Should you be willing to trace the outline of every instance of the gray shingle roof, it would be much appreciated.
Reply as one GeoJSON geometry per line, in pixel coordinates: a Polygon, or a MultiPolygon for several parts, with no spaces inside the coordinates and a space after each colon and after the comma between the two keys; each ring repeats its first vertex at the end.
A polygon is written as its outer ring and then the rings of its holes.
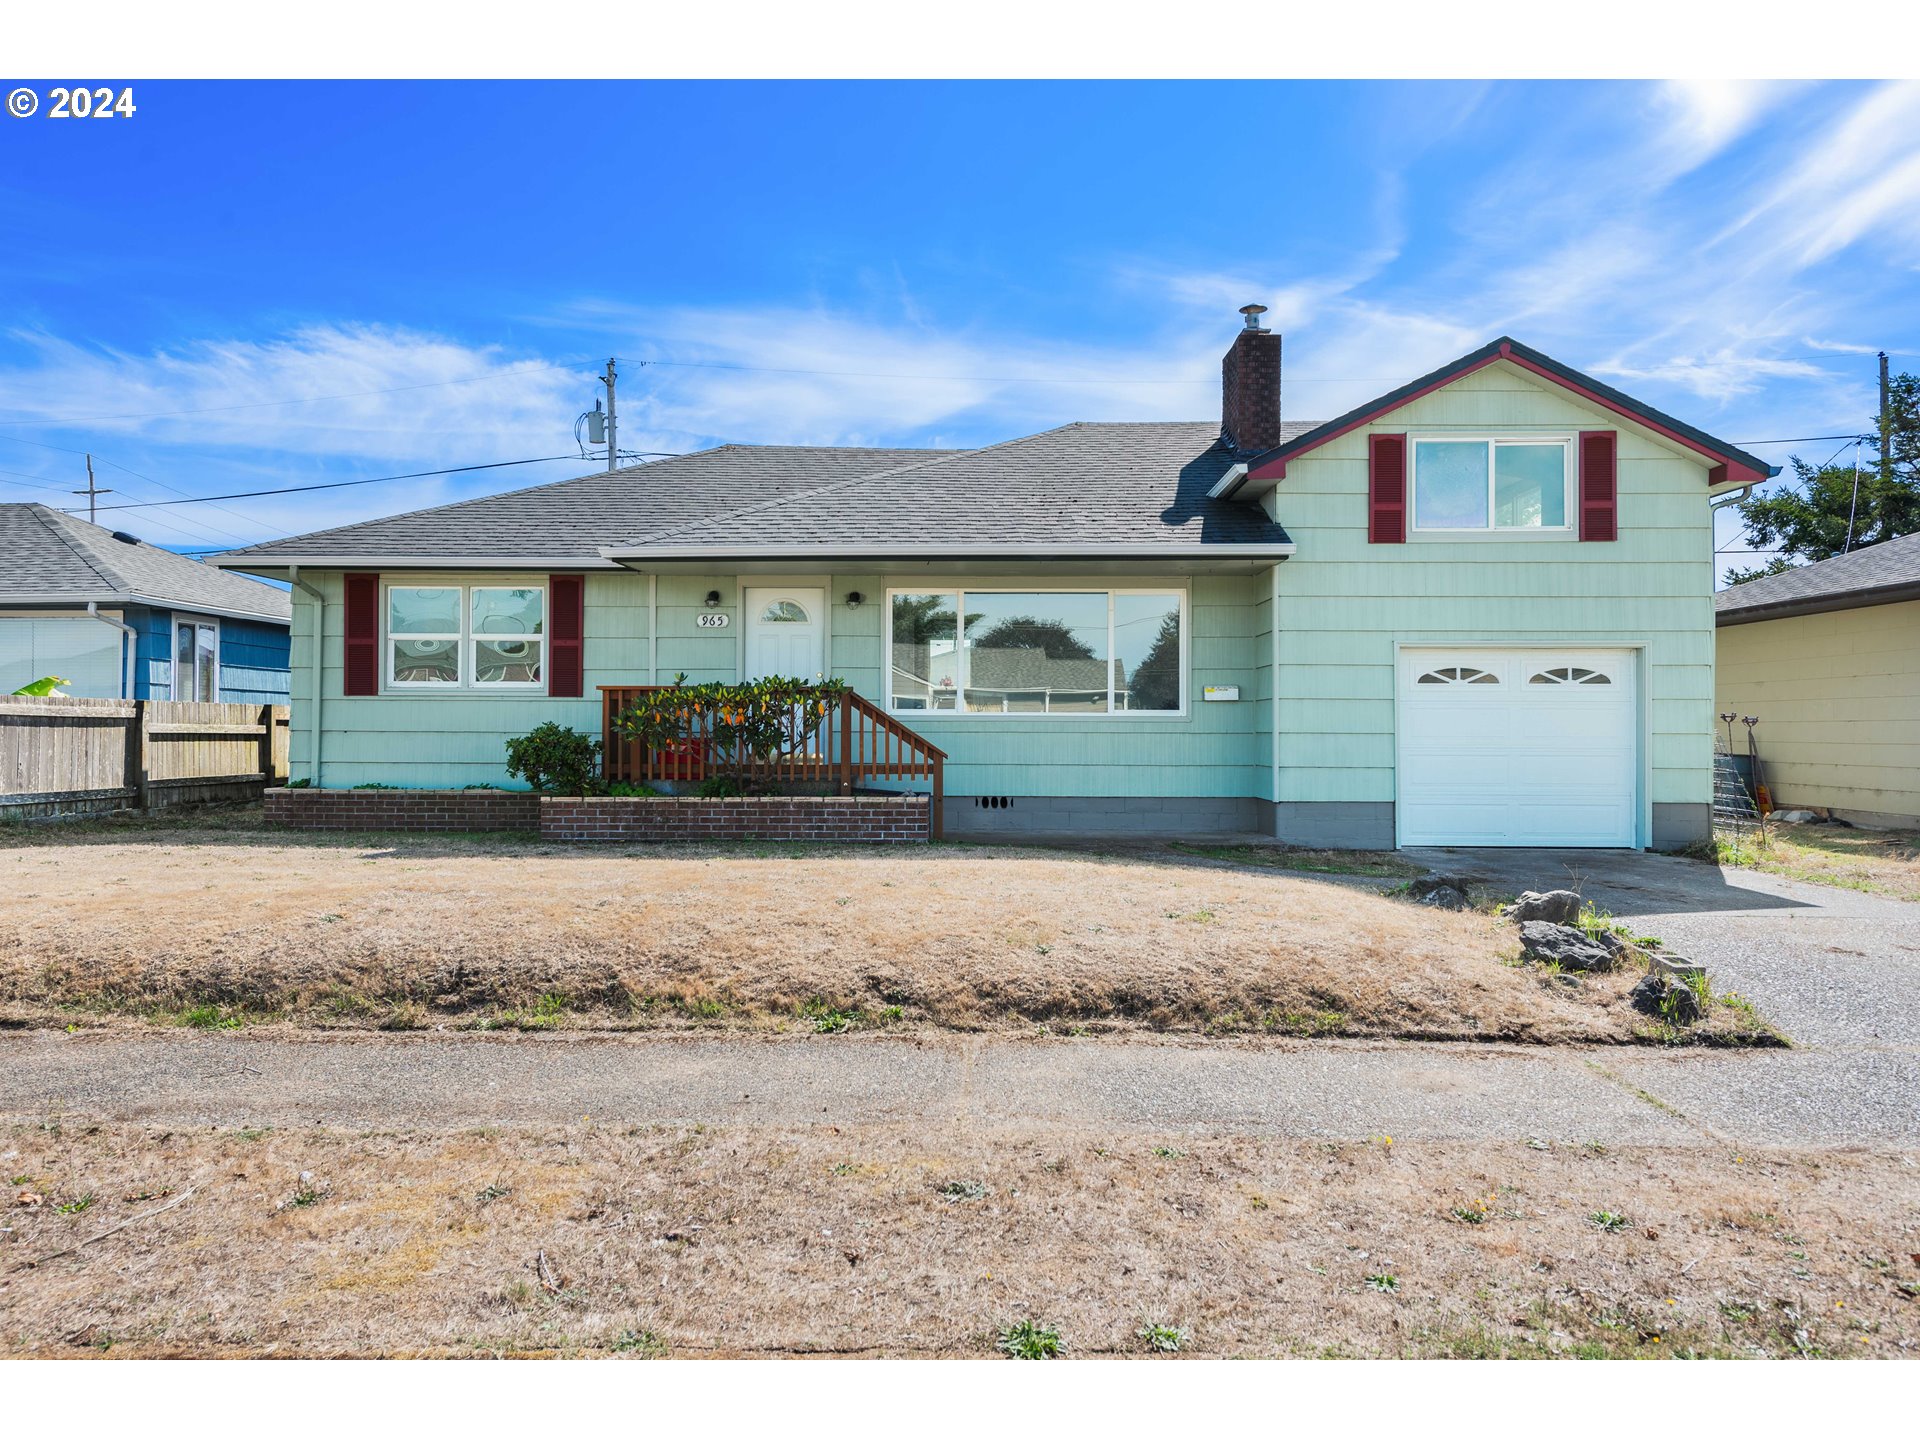
{"type": "Polygon", "coordinates": [[[955,453],[925,449],[725,445],[712,450],[316,532],[236,550],[219,557],[224,564],[249,557],[359,557],[372,561],[403,558],[458,560],[484,559],[603,563],[599,547],[624,541],[636,534],[816,488],[836,480],[955,453]]]}
{"type": "MultiPolygon", "coordinates": [[[[1208,493],[1235,462],[1235,454],[1221,443],[1218,422],[1080,423],[1003,443],[841,481],[794,495],[640,533],[612,553],[642,559],[650,553],[737,547],[862,546],[877,552],[930,547],[1037,545],[1194,548],[1224,545],[1283,545],[1288,535],[1254,505],[1210,499],[1208,493]]],[[[1301,423],[1286,427],[1291,432],[1313,428],[1301,423]]]]}
{"type": "Polygon", "coordinates": [[[1920,532],[1857,550],[1848,554],[1729,587],[1715,594],[1716,618],[1721,625],[1761,619],[1780,614],[1844,608],[1881,603],[1920,595],[1920,532]]]}
{"type": "Polygon", "coordinates": [[[145,542],[120,540],[109,530],[37,503],[0,504],[0,603],[139,601],[195,610],[251,615],[286,623],[291,615],[288,594],[272,585],[225,572],[145,542]]]}

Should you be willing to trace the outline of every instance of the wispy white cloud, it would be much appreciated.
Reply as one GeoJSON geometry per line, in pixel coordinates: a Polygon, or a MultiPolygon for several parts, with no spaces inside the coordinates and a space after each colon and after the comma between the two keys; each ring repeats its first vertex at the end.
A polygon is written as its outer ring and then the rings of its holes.
{"type": "Polygon", "coordinates": [[[1657,144],[1664,153],[1663,179],[1671,179],[1703,165],[1743,137],[1775,107],[1789,98],[1800,87],[1797,83],[1728,79],[1669,80],[1656,89],[1655,102],[1665,126],[1659,130],[1657,144]]]}
{"type": "Polygon", "coordinates": [[[212,339],[145,354],[86,347],[40,332],[13,332],[25,358],[0,369],[0,433],[24,433],[23,420],[39,430],[83,429],[91,434],[141,436],[145,441],[335,458],[374,457],[391,462],[443,460],[453,444],[462,456],[485,461],[551,452],[568,444],[587,365],[572,374],[554,369],[550,358],[380,325],[309,326],[269,340],[212,339]]]}

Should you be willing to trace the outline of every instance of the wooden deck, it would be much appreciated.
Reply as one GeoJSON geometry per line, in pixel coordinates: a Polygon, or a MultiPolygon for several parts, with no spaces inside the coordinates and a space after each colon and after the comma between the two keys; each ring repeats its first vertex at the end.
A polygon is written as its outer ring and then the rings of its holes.
{"type": "Polygon", "coordinates": [[[652,750],[619,734],[615,721],[642,696],[671,686],[600,686],[603,705],[604,777],[610,782],[649,784],[659,781],[694,783],[713,777],[730,777],[755,788],[800,790],[812,787],[846,796],[872,782],[925,779],[931,786],[931,834],[937,840],[943,834],[943,789],[945,752],[867,700],[848,690],[778,753],[765,757],[714,742],[711,715],[691,717],[689,737],[672,746],[652,750]]]}

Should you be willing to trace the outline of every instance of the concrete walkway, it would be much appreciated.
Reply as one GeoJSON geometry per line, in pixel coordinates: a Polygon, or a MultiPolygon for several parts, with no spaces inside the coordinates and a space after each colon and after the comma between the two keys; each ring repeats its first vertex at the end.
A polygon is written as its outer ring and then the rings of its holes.
{"type": "Polygon", "coordinates": [[[1469,1139],[1534,1137],[1559,1143],[1702,1145],[1920,1146],[1920,906],[1656,856],[1537,852],[1421,852],[1420,858],[1512,891],[1581,881],[1588,897],[1707,964],[1717,988],[1746,992],[1802,1049],[1753,1053],[1292,1041],[835,1036],[808,1037],[384,1035],[289,1037],[22,1032],[0,1035],[0,1118],[99,1117],[163,1124],[384,1127],[537,1124],[578,1120],[789,1125],[967,1121],[1119,1129],[1276,1133],[1303,1137],[1469,1139]]]}

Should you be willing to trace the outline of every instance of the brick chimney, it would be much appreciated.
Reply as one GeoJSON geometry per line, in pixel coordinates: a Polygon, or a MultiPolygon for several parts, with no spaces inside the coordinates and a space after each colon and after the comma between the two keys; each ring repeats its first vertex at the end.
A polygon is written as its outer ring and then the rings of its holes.
{"type": "Polygon", "coordinates": [[[1240,308],[1246,322],[1222,360],[1223,402],[1222,437],[1231,448],[1241,452],[1261,452],[1278,445],[1281,438],[1282,337],[1262,327],[1259,322],[1267,307],[1254,303],[1240,308]]]}

